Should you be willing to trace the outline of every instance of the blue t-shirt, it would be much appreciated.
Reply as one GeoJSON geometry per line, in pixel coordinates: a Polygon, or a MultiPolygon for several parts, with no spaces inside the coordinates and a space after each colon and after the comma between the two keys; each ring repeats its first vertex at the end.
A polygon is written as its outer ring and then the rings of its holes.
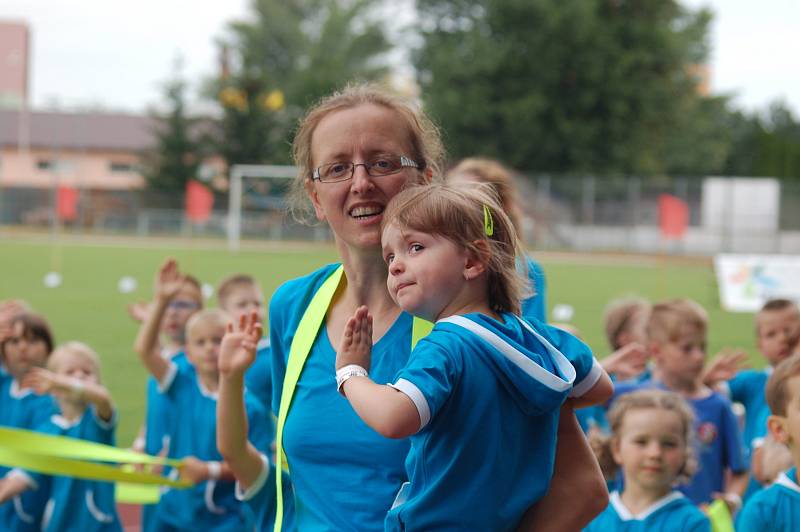
{"type": "Polygon", "coordinates": [[[707,517],[680,492],[674,491],[634,516],[622,502],[619,492],[614,491],[610,496],[609,504],[604,511],[589,524],[583,531],[588,532],[711,532],[711,524],[707,517]]]}
{"type": "MultiPolygon", "coordinates": [[[[261,454],[263,466],[256,480],[247,491],[242,490],[240,484],[236,485],[236,498],[246,504],[253,514],[255,522],[255,530],[268,532],[273,530],[276,516],[276,492],[275,465],[271,463],[265,455],[261,454]]],[[[282,521],[282,531],[286,532],[294,530],[294,497],[289,476],[283,472],[282,487],[284,506],[282,521]]]]}
{"type": "MultiPolygon", "coordinates": [[[[160,393],[158,383],[154,377],[150,376],[147,380],[147,403],[145,423],[145,453],[153,455],[157,455],[168,446],[173,429],[174,417],[174,409],[168,396],[160,393]]],[[[180,351],[171,357],[170,361],[181,367],[192,367],[188,361],[184,352],[180,351]]],[[[168,467],[165,472],[169,471],[168,467]]]]}
{"type": "Polygon", "coordinates": [[[766,401],[765,390],[767,381],[772,371],[771,367],[759,370],[747,370],[740,372],[731,380],[727,384],[731,401],[743,404],[745,408],[744,445],[748,462],[754,447],[758,446],[767,433],[767,420],[770,414],[770,410],[766,401]]]}
{"type": "Polygon", "coordinates": [[[543,496],[548,488],[554,465],[559,408],[577,383],[599,377],[590,349],[577,339],[532,319],[530,324],[510,314],[502,314],[502,322],[481,314],[467,314],[438,321],[431,333],[421,340],[412,353],[407,366],[400,371],[393,386],[407,395],[416,405],[423,426],[411,438],[411,449],[406,464],[410,483],[398,504],[387,514],[385,530],[503,530],[515,528],[526,509],[543,496]]]}
{"type": "MultiPolygon", "coordinates": [[[[120,531],[122,528],[117,514],[114,483],[87,480],[61,476],[50,476],[37,473],[28,473],[36,485],[36,489],[48,498],[42,520],[41,530],[51,532],[74,530],[102,532],[120,531]]],[[[116,414],[107,422],[98,417],[94,407],[89,407],[80,418],[71,422],[60,415],[52,415],[49,420],[39,427],[39,431],[48,434],[73,438],[109,445],[115,445],[114,433],[116,424],[116,414]]]]}
{"type": "MultiPolygon", "coordinates": [[[[686,399],[692,408],[696,417],[695,426],[695,440],[699,468],[688,484],[681,485],[677,488],[696,504],[702,504],[712,502],[712,493],[724,491],[724,478],[726,468],[737,474],[748,470],[747,465],[744,459],[741,436],[735,415],[728,400],[716,392],[711,392],[707,397],[696,399],[686,399]]],[[[621,385],[615,389],[614,399],[626,393],[642,389],[655,388],[666,389],[662,383],[650,380],[642,383],[621,385]]]]}
{"type": "MultiPolygon", "coordinates": [[[[216,444],[216,394],[204,389],[195,371],[189,366],[180,366],[172,363],[160,386],[161,392],[169,397],[180,417],[176,417],[168,454],[171,459],[193,456],[203,461],[223,461],[216,444]]],[[[251,515],[235,498],[233,481],[209,480],[187,489],[169,489],[162,495],[156,510],[156,529],[162,525],[184,529],[241,530],[252,525],[251,515]]],[[[262,405],[253,397],[245,391],[245,404],[249,428],[248,439],[257,449],[265,450],[269,447],[267,415],[262,405]]],[[[177,479],[178,471],[172,469],[170,476],[177,479]]]]}
{"type": "Polygon", "coordinates": [[[546,292],[547,288],[544,272],[540,264],[527,255],[526,259],[527,273],[534,295],[521,301],[521,314],[525,317],[532,317],[542,322],[547,322],[546,292]]]}
{"type": "Polygon", "coordinates": [[[797,467],[781,474],[773,485],[756,493],[745,505],[737,523],[737,530],[744,532],[796,532],[800,526],[800,488],[798,484],[797,467]]]}
{"type": "MultiPolygon", "coordinates": [[[[298,530],[370,531],[382,530],[385,516],[406,477],[404,462],[409,450],[409,440],[393,440],[381,437],[358,417],[346,399],[337,392],[335,373],[335,350],[322,323],[297,384],[284,428],[283,445],[295,494],[295,517],[298,530]]],[[[301,278],[284,283],[273,295],[270,304],[270,335],[272,354],[273,395],[272,410],[278,412],[289,351],[297,327],[315,292],[339,265],[329,265],[301,278]]],[[[411,349],[412,317],[402,312],[395,322],[373,347],[370,375],[377,382],[389,382],[406,363],[411,349]]]]}
{"type": "MultiPolygon", "coordinates": [[[[270,420],[272,423],[274,415],[271,411],[272,395],[271,351],[269,338],[262,338],[258,345],[255,360],[245,375],[245,385],[247,389],[255,398],[259,400],[268,412],[270,412],[270,420]]],[[[274,439],[274,425],[271,431],[273,441],[274,439]]]]}
{"type": "MultiPolygon", "coordinates": [[[[49,395],[41,396],[37,395],[30,389],[23,389],[19,388],[17,381],[9,376],[0,383],[0,426],[4,426],[30,430],[34,430],[48,420],[57,410],[56,404],[49,395]]],[[[42,499],[42,495],[34,490],[29,490],[0,506],[0,530],[7,531],[40,531],[42,512],[46,499],[42,499]]],[[[4,477],[10,469],[0,465],[0,478],[4,477]]]]}

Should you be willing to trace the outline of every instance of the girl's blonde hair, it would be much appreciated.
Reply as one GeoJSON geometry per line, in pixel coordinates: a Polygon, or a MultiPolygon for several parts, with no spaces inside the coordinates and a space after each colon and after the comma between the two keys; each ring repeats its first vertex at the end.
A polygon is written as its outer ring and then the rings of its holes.
{"type": "Polygon", "coordinates": [[[479,183],[456,187],[444,184],[434,184],[411,186],[402,191],[391,200],[384,214],[382,229],[392,224],[401,229],[409,229],[428,234],[440,235],[478,257],[485,263],[488,276],[488,304],[496,312],[520,313],[520,301],[531,292],[529,281],[518,272],[517,261],[521,248],[514,226],[503,210],[494,191],[491,186],[479,183]],[[493,230],[486,231],[490,223],[493,230]]]}
{"type": "Polygon", "coordinates": [[[47,363],[47,369],[56,373],[59,371],[59,368],[65,357],[72,356],[76,356],[90,363],[94,368],[95,375],[100,383],[101,375],[101,366],[100,359],[96,352],[85,343],[77,341],[71,341],[58,346],[51,354],[47,363]]]}
{"type": "Polygon", "coordinates": [[[519,196],[517,188],[510,170],[498,161],[490,159],[477,157],[464,159],[448,172],[448,180],[458,175],[471,174],[478,178],[480,182],[487,183],[495,189],[504,210],[511,220],[521,239],[521,232],[522,210],[519,204],[519,196]]]}
{"type": "Polygon", "coordinates": [[[308,223],[314,220],[312,207],[306,189],[307,183],[311,182],[314,163],[311,155],[313,134],[320,122],[329,115],[338,111],[355,108],[364,105],[375,105],[394,111],[398,117],[397,130],[405,135],[411,147],[411,152],[403,155],[408,157],[418,164],[420,172],[427,171],[434,177],[441,176],[443,165],[444,151],[438,129],[428,117],[418,108],[405,99],[376,84],[353,84],[324,98],[311,108],[301,120],[294,138],[292,149],[294,163],[298,169],[298,174],[292,183],[289,195],[289,204],[292,215],[299,222],[308,223]]]}
{"type": "Polygon", "coordinates": [[[697,470],[698,464],[694,448],[694,428],[695,416],[691,407],[682,397],[673,392],[652,389],[637,391],[624,395],[615,401],[613,406],[608,413],[608,419],[611,430],[611,436],[603,439],[601,443],[593,446],[602,469],[607,479],[615,473],[619,466],[613,458],[612,447],[621,437],[621,431],[625,416],[632,410],[643,409],[658,409],[676,413],[682,422],[682,435],[685,447],[685,461],[675,481],[682,483],[688,482],[697,470]]]}

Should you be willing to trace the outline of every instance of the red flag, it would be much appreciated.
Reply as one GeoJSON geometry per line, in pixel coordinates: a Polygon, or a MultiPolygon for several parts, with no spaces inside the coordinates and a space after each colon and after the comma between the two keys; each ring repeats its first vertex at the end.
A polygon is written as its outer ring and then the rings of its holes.
{"type": "Polygon", "coordinates": [[[668,194],[661,194],[658,200],[659,222],[661,234],[664,238],[681,239],[685,234],[688,226],[689,218],[689,211],[687,203],[678,197],[668,194]]]}
{"type": "Polygon", "coordinates": [[[72,187],[62,185],[57,188],[57,215],[60,221],[72,221],[77,219],[78,215],[77,210],[78,195],[78,190],[72,187]]]}
{"type": "Polygon", "coordinates": [[[213,194],[206,186],[195,180],[188,180],[186,188],[185,205],[187,218],[194,223],[202,223],[209,219],[213,205],[214,199],[213,194]]]}

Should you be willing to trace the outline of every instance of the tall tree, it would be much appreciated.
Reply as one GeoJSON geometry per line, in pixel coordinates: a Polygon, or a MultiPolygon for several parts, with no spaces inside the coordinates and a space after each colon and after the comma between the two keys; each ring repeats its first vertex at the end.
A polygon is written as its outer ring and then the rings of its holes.
{"type": "Polygon", "coordinates": [[[448,148],[455,157],[480,154],[501,158],[517,168],[534,171],[589,172],[600,174],[664,172],[668,166],[671,133],[679,126],[679,114],[693,108],[699,80],[693,67],[707,57],[706,35],[710,16],[706,10],[690,11],[669,0],[417,0],[423,44],[414,56],[425,103],[447,133],[448,148]]]}
{"type": "Polygon", "coordinates": [[[322,96],[352,80],[369,80],[379,78],[387,71],[380,58],[390,47],[382,28],[374,14],[379,0],[253,0],[250,17],[246,20],[232,22],[220,44],[223,51],[221,74],[211,90],[223,107],[220,151],[228,163],[288,163],[290,139],[293,125],[306,107],[322,96]]]}

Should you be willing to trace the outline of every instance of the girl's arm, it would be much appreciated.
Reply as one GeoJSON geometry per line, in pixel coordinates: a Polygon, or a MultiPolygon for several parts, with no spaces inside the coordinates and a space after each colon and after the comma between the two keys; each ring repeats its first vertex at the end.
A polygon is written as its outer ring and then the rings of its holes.
{"type": "MultiPolygon", "coordinates": [[[[419,431],[421,422],[418,411],[412,400],[405,394],[387,385],[379,385],[370,380],[366,375],[349,377],[342,385],[341,390],[355,411],[364,422],[384,437],[398,439],[407,437],[419,431]]],[[[372,317],[365,306],[361,306],[347,322],[337,355],[336,364],[337,371],[348,366],[358,366],[368,371],[370,364],[372,337],[372,317]]]]}
{"type": "Polygon", "coordinates": [[[76,400],[89,402],[94,405],[98,416],[102,420],[107,422],[112,419],[114,410],[110,394],[106,388],[98,383],[81,380],[64,375],[58,374],[42,368],[34,368],[23,378],[22,386],[31,388],[39,395],[55,393],[67,395],[76,400]]]}
{"type": "Polygon", "coordinates": [[[608,491],[597,461],[578,423],[571,405],[565,404],[560,411],[554,472],[548,493],[526,512],[517,530],[521,532],[557,532],[581,530],[606,508],[608,501],[608,491]],[[569,511],[564,511],[565,501],[569,501],[569,511]]]}
{"type": "Polygon", "coordinates": [[[261,336],[261,325],[258,321],[257,315],[253,313],[249,318],[244,316],[240,318],[237,330],[230,323],[222,341],[219,360],[220,378],[217,406],[217,446],[225,461],[229,470],[245,491],[258,479],[264,465],[258,451],[248,440],[248,424],[244,400],[244,375],[255,359],[257,343],[261,336]]]}
{"type": "Polygon", "coordinates": [[[23,475],[8,474],[2,479],[0,479],[0,505],[10,500],[32,487],[23,475]]]}

